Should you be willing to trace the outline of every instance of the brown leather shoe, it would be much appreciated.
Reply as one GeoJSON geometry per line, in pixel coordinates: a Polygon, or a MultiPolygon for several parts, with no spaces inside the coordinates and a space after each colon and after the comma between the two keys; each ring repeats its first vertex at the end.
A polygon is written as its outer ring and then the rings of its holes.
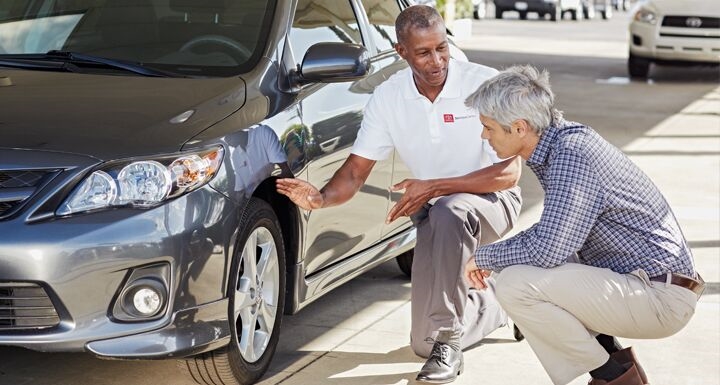
{"type": "Polygon", "coordinates": [[[591,379],[588,385],[645,385],[637,369],[636,365],[632,363],[626,372],[619,377],[609,382],[601,379],[591,379]]]}
{"type": "Polygon", "coordinates": [[[634,363],[641,378],[644,384],[649,384],[647,376],[643,368],[639,363],[635,354],[631,347],[628,347],[611,354],[611,358],[620,364],[625,365],[630,363],[634,363]]]}

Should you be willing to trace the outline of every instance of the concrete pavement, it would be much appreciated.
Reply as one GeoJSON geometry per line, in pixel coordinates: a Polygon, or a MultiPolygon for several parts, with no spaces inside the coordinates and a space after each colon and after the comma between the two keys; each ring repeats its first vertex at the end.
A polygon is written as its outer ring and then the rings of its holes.
{"type": "MultiPolygon", "coordinates": [[[[624,340],[622,344],[634,346],[653,384],[694,385],[720,385],[720,87],[658,124],[648,132],[621,147],[656,183],[670,202],[692,247],[698,269],[709,284],[697,307],[695,316],[686,328],[674,336],[660,340],[624,340]]],[[[313,384],[364,385],[390,385],[411,384],[423,361],[409,349],[409,283],[391,261],[344,286],[296,316],[286,318],[279,350],[268,374],[260,384],[308,385],[313,384]]],[[[514,342],[511,328],[503,328],[493,333],[478,346],[465,352],[465,372],[454,384],[511,384],[546,385],[551,383],[526,342],[514,342]]],[[[534,205],[524,210],[516,230],[521,230],[538,220],[542,205],[534,205]]],[[[532,173],[525,172],[523,183],[532,185],[524,191],[529,201],[541,201],[532,173]]],[[[588,376],[573,380],[572,385],[587,384],[588,376]]],[[[605,132],[605,136],[612,142],[614,134],[605,132]]]]}

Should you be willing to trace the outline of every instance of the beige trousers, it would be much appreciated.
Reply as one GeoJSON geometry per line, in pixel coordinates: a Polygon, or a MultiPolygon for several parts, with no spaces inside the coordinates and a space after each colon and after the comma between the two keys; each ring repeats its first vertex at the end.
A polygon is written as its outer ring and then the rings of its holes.
{"type": "Polygon", "coordinates": [[[626,338],[645,339],[663,338],[675,334],[686,325],[694,313],[698,297],[692,291],[669,283],[650,281],[643,269],[627,274],[622,274],[606,269],[573,263],[568,263],[558,267],[547,269],[524,265],[515,265],[502,270],[496,277],[496,295],[500,303],[522,332],[554,384],[566,384],[579,376],[604,364],[610,357],[594,337],[599,333],[626,338]]]}

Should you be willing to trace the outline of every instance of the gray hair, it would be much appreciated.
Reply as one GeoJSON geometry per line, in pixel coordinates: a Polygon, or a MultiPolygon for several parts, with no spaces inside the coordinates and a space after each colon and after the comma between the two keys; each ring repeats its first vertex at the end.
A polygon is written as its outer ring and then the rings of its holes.
{"type": "Polygon", "coordinates": [[[413,5],[403,10],[396,19],[395,26],[398,42],[403,42],[408,35],[411,29],[417,28],[426,29],[433,27],[439,24],[444,25],[442,17],[435,8],[425,5],[413,5]]]}
{"type": "Polygon", "coordinates": [[[472,94],[466,99],[465,103],[468,107],[476,109],[480,114],[497,121],[508,133],[513,122],[517,120],[525,120],[537,135],[541,135],[546,128],[562,118],[562,113],[554,108],[554,95],[550,87],[549,74],[545,69],[541,71],[529,65],[520,65],[507,68],[485,82],[472,94]]]}

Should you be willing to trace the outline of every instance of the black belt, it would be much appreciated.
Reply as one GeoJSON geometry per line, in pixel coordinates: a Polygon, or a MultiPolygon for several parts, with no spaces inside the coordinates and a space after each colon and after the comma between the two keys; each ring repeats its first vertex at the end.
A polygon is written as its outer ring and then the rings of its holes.
{"type": "Polygon", "coordinates": [[[668,273],[666,274],[648,278],[652,281],[661,282],[667,282],[667,275],[670,274],[670,283],[687,289],[692,291],[698,295],[698,298],[702,294],[705,288],[705,283],[698,273],[697,279],[695,279],[682,275],[674,273],[668,273]]]}

